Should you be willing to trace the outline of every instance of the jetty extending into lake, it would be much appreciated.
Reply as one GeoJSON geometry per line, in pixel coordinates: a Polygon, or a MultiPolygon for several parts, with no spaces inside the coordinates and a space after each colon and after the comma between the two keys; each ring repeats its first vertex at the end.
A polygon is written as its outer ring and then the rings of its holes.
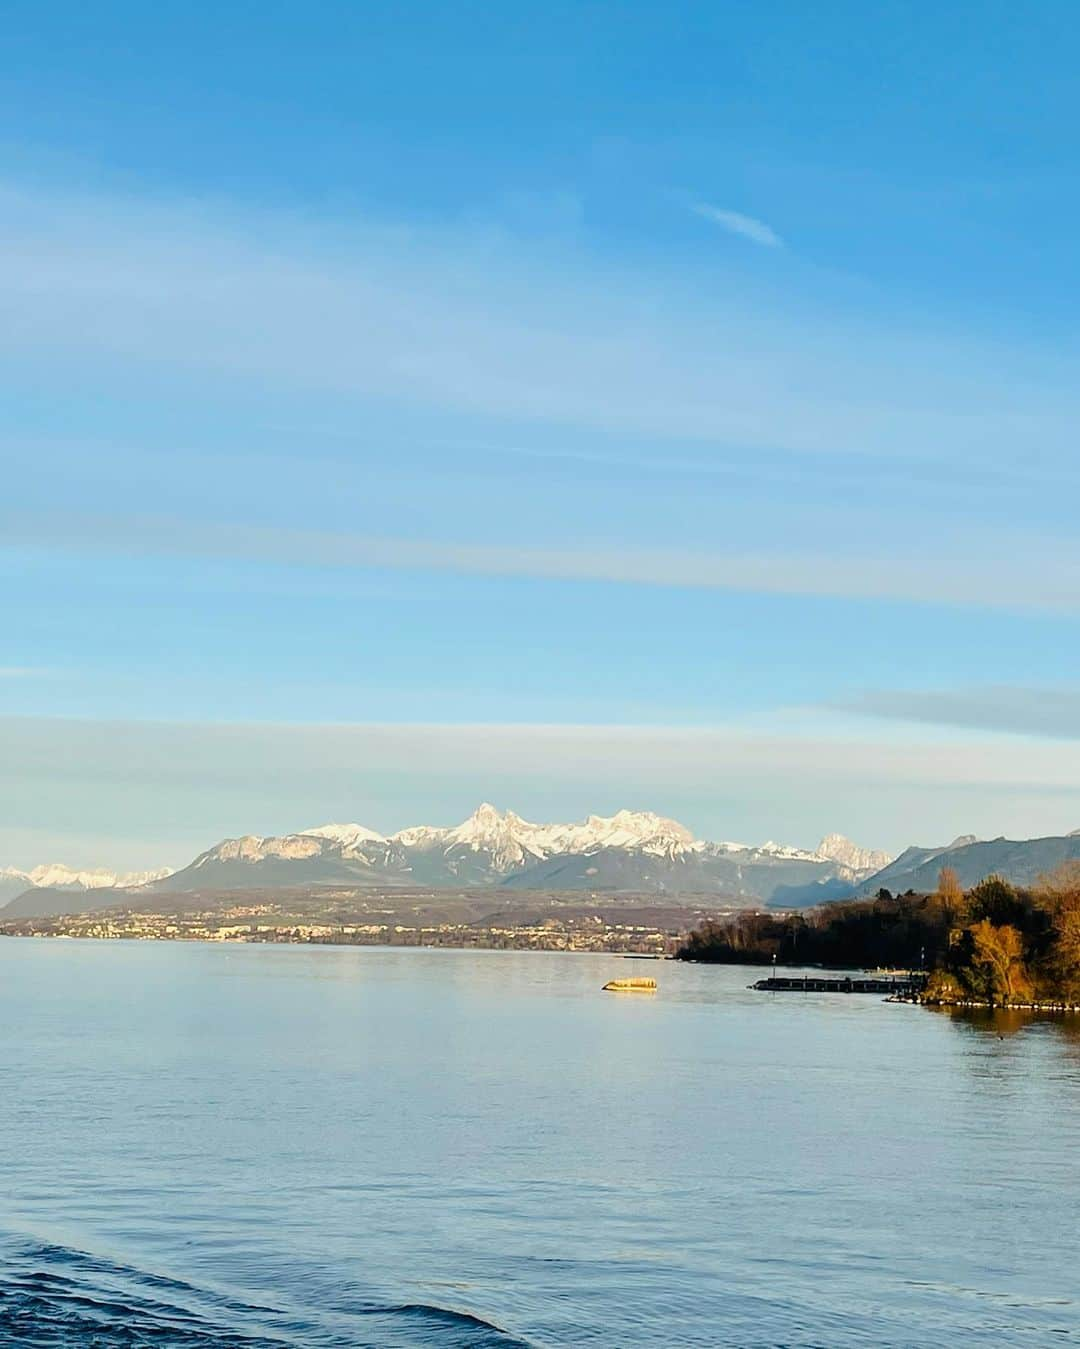
{"type": "Polygon", "coordinates": [[[756,981],[750,988],[761,991],[784,992],[825,992],[851,994],[904,995],[910,996],[922,990],[926,979],[922,974],[904,973],[884,976],[826,977],[816,975],[794,976],[773,976],[756,981]]]}

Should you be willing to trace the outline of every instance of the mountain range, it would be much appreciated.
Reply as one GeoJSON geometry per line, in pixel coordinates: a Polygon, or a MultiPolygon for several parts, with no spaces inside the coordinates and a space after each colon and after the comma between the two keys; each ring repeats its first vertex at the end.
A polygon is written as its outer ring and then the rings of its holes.
{"type": "Polygon", "coordinates": [[[578,824],[536,824],[485,803],[461,824],[451,827],[412,826],[388,836],[358,824],[323,824],[276,837],[250,835],[221,841],[178,870],[121,874],[45,865],[28,872],[0,871],[0,915],[5,919],[80,912],[117,905],[131,907],[138,896],[179,896],[255,890],[339,888],[360,889],[501,889],[709,896],[728,903],[793,908],[885,889],[931,891],[942,866],[952,866],[966,888],[994,872],[1022,885],[1080,855],[1080,833],[1021,841],[961,837],[942,847],[910,847],[897,857],[860,847],[839,834],[828,834],[813,851],[770,842],[759,845],[699,840],[679,822],[648,812],[623,810],[610,817],[590,816],[578,824]]]}
{"type": "Polygon", "coordinates": [[[909,847],[870,879],[866,889],[888,888],[896,894],[907,891],[926,892],[935,888],[940,870],[947,866],[955,871],[963,888],[969,888],[992,874],[1000,875],[1015,884],[1029,885],[1066,863],[1080,860],[1080,829],[1067,835],[1016,841],[1001,837],[991,840],[979,840],[972,836],[963,836],[940,848],[909,847]]]}
{"type": "Polygon", "coordinates": [[[591,816],[578,824],[536,824],[485,803],[460,825],[449,828],[415,826],[386,837],[357,825],[324,825],[282,837],[229,839],[202,854],[189,866],[158,882],[154,888],[164,892],[302,884],[401,885],[442,888],[499,885],[511,889],[675,891],[722,894],[738,899],[761,899],[780,883],[838,876],[850,882],[879,869],[889,857],[864,851],[837,835],[829,836],[814,853],[769,842],[759,846],[699,841],[683,825],[652,813],[623,810],[610,817],[591,816]]]}
{"type": "MultiPolygon", "coordinates": [[[[852,885],[889,862],[889,855],[863,849],[837,834],[828,835],[814,852],[770,842],[758,846],[700,841],[680,823],[648,812],[623,810],[610,817],[592,816],[575,824],[536,824],[485,803],[456,827],[412,826],[387,837],[359,824],[326,824],[275,837],[247,836],[223,840],[174,873],[115,878],[110,903],[131,903],[132,893],[158,895],[327,886],[449,888],[504,887],[508,889],[706,894],[746,903],[766,901],[777,887],[833,880],[852,885]]],[[[88,894],[90,882],[78,884],[72,871],[31,883],[2,910],[4,917],[41,916],[47,903],[51,912],[76,912],[103,905],[104,894],[88,894]]]]}
{"type": "Polygon", "coordinates": [[[27,872],[12,868],[0,868],[0,905],[32,889],[56,889],[80,892],[99,890],[106,891],[146,886],[171,874],[169,868],[131,873],[119,873],[105,869],[81,870],[57,863],[40,865],[27,872]]]}

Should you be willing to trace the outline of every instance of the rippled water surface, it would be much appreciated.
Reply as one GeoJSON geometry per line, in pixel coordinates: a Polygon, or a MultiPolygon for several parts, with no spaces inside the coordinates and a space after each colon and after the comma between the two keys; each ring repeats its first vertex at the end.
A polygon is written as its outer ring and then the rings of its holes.
{"type": "Polygon", "coordinates": [[[641,964],[592,956],[0,939],[0,1343],[37,1345],[326,1346],[1080,1344],[1080,1031],[1060,1021],[963,1019],[861,997],[750,993],[751,970],[641,964]],[[600,994],[605,979],[645,971],[661,981],[656,996],[600,994]]]}

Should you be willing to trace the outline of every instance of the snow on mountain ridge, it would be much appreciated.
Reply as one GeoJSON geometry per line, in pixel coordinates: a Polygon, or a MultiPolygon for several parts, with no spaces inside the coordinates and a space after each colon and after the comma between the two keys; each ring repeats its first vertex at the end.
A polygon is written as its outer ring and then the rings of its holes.
{"type": "Polygon", "coordinates": [[[570,832],[577,842],[587,845],[582,850],[587,851],[594,847],[635,848],[657,855],[669,856],[684,851],[698,851],[704,846],[687,828],[678,822],[651,812],[637,812],[623,809],[611,817],[589,816],[583,826],[570,826],[570,832]]]}
{"type": "Polygon", "coordinates": [[[453,829],[443,827],[421,826],[410,826],[389,836],[389,842],[399,844],[405,847],[419,847],[423,848],[432,847],[445,842],[451,833],[453,829]]]}
{"type": "MultiPolygon", "coordinates": [[[[811,865],[847,880],[860,880],[888,862],[887,855],[858,847],[840,835],[827,835],[814,852],[769,841],[759,846],[699,840],[680,822],[651,812],[622,809],[610,816],[591,815],[575,823],[536,823],[484,801],[465,821],[451,827],[411,826],[388,837],[357,823],[328,823],[281,836],[248,835],[220,840],[165,884],[166,889],[249,883],[244,877],[264,876],[268,884],[340,884],[355,878],[422,885],[512,883],[546,865],[556,866],[566,859],[583,858],[592,869],[579,875],[615,875],[623,885],[653,884],[658,876],[669,876],[668,884],[702,884],[702,877],[733,875],[733,885],[752,870],[811,865]]],[[[144,886],[173,875],[168,870],[122,874],[104,869],[75,869],[52,863],[29,872],[0,871],[0,885],[5,895],[37,887],[90,889],[144,886]]],[[[571,873],[557,869],[550,874],[560,878],[571,873]]]]}
{"type": "Polygon", "coordinates": [[[494,806],[485,802],[462,824],[448,833],[448,848],[463,846],[474,852],[487,852],[496,871],[504,873],[517,869],[531,860],[542,860],[549,852],[546,828],[527,821],[510,811],[501,814],[494,806]]]}
{"type": "Polygon", "coordinates": [[[485,801],[465,822],[455,827],[412,826],[392,835],[390,841],[408,848],[418,847],[426,849],[462,847],[474,852],[489,852],[499,869],[511,869],[527,861],[572,852],[589,852],[602,847],[635,848],[665,856],[682,849],[694,850],[704,846],[694,839],[692,833],[679,823],[648,812],[620,811],[611,817],[590,816],[581,824],[536,824],[511,811],[501,812],[485,801]]]}
{"type": "Polygon", "coordinates": [[[45,888],[75,888],[86,889],[131,888],[152,883],[171,874],[171,868],[129,873],[119,873],[104,869],[77,869],[58,862],[39,866],[24,874],[30,887],[45,888]]]}
{"type": "MultiPolygon", "coordinates": [[[[458,845],[489,853],[497,870],[508,871],[527,862],[570,853],[589,853],[601,848],[635,849],[661,856],[672,856],[680,852],[700,849],[703,845],[695,840],[691,832],[679,823],[649,812],[619,811],[613,817],[590,816],[581,824],[537,824],[526,820],[511,811],[501,813],[489,803],[484,803],[461,826],[445,831],[430,830],[423,837],[450,847],[458,845]]],[[[419,842],[419,831],[404,831],[419,842]]],[[[400,834],[395,839],[406,841],[400,834]]]]}
{"type": "Polygon", "coordinates": [[[332,823],[299,831],[304,835],[328,839],[341,844],[346,847],[353,847],[361,843],[386,843],[387,839],[382,835],[361,825],[353,823],[343,824],[332,823]]]}
{"type": "Polygon", "coordinates": [[[863,872],[872,873],[882,869],[894,859],[885,851],[862,848],[841,834],[833,833],[825,836],[818,845],[816,856],[824,860],[835,862],[853,873],[863,872]]]}
{"type": "Polygon", "coordinates": [[[690,830],[677,821],[650,812],[622,809],[609,817],[590,815],[583,822],[538,824],[484,802],[458,826],[410,826],[387,837],[358,824],[325,824],[281,837],[248,836],[223,841],[196,860],[195,867],[214,861],[298,860],[322,855],[326,849],[342,849],[342,857],[370,864],[377,854],[385,859],[387,850],[451,857],[484,859],[493,873],[506,876],[533,863],[571,854],[588,855],[604,849],[638,852],[670,861],[693,854],[742,856],[782,861],[834,863],[845,876],[877,870],[890,860],[887,854],[861,848],[837,833],[826,836],[814,851],[769,841],[756,846],[730,842],[712,843],[697,839],[690,830]]]}
{"type": "Polygon", "coordinates": [[[794,846],[778,843],[772,840],[768,840],[757,847],[752,847],[749,851],[780,859],[804,861],[820,860],[817,854],[794,846]]]}

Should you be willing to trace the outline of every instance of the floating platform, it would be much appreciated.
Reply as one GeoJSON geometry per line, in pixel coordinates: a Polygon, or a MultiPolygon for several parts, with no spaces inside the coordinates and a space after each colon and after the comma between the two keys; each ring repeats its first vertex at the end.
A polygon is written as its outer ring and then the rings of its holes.
{"type": "Polygon", "coordinates": [[[826,992],[852,994],[896,995],[915,991],[922,984],[908,976],[872,976],[831,978],[812,976],[775,976],[759,980],[750,986],[753,990],[783,992],[826,992]]]}
{"type": "Polygon", "coordinates": [[[632,977],[612,980],[604,985],[602,991],[633,992],[653,992],[657,990],[657,982],[654,978],[640,977],[632,977]]]}

